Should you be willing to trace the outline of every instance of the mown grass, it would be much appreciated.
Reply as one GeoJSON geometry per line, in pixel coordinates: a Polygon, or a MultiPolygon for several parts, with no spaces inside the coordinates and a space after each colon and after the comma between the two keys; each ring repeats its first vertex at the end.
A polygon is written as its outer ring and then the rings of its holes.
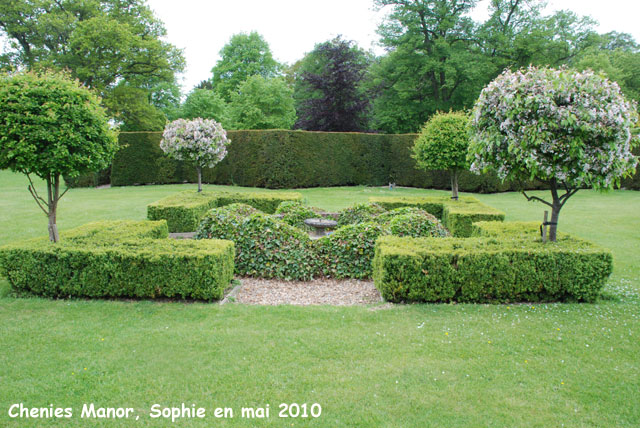
{"type": "MultiPolygon", "coordinates": [[[[4,281],[0,309],[0,426],[169,426],[171,422],[148,418],[149,408],[154,403],[170,406],[195,404],[207,408],[207,418],[178,421],[175,426],[219,426],[500,427],[632,427],[640,425],[640,353],[639,292],[640,193],[618,191],[605,194],[584,191],[569,202],[561,215],[561,228],[610,248],[614,252],[615,270],[604,299],[595,304],[498,305],[412,305],[391,307],[257,307],[192,303],[58,300],[13,297],[4,281]],[[11,420],[6,413],[10,405],[19,402],[35,407],[56,406],[75,408],[71,420],[11,420]],[[83,402],[97,405],[134,407],[141,421],[80,419],[83,402]],[[278,419],[278,403],[320,403],[323,410],[319,419],[278,419]],[[270,404],[271,417],[264,421],[240,419],[239,408],[270,404]],[[217,421],[213,416],[213,407],[234,407],[235,419],[217,421]]],[[[59,223],[62,230],[96,219],[145,218],[145,204],[192,185],[70,190],[61,203],[59,223]]],[[[4,172],[0,173],[0,243],[46,234],[46,221],[27,192],[23,177],[4,172]]],[[[332,211],[379,194],[427,195],[446,192],[355,187],[349,188],[301,190],[309,203],[332,211]]],[[[521,194],[476,195],[483,201],[507,212],[508,220],[539,220],[544,208],[525,201],[521,194]]]]}

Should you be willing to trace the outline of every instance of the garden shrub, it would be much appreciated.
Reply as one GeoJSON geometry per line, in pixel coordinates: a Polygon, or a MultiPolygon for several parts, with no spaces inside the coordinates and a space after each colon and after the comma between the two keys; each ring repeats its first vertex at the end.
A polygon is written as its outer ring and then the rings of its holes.
{"type": "Polygon", "coordinates": [[[295,192],[277,192],[279,193],[266,192],[232,193],[221,192],[217,194],[218,196],[218,206],[222,206],[234,203],[241,203],[249,205],[265,213],[273,214],[281,203],[284,201],[302,201],[302,194],[295,192]]]}
{"type": "Polygon", "coordinates": [[[207,238],[224,238],[234,241],[236,248],[236,273],[242,275],[269,278],[280,278],[288,280],[308,280],[313,278],[317,271],[317,262],[313,254],[312,241],[306,232],[274,218],[261,213],[256,213],[244,218],[236,212],[223,207],[212,210],[203,221],[198,230],[196,237],[200,239],[207,238]],[[220,219],[220,223],[215,222],[220,219]]]}
{"type": "Polygon", "coordinates": [[[238,235],[240,228],[245,219],[251,215],[260,212],[247,204],[231,204],[226,206],[212,209],[205,216],[201,221],[196,232],[195,239],[217,238],[234,240],[238,235]]]}
{"type": "Polygon", "coordinates": [[[399,214],[390,219],[387,224],[391,234],[397,236],[424,237],[444,237],[449,236],[448,232],[436,218],[425,212],[426,216],[420,213],[411,213],[399,214]]]}
{"type": "Polygon", "coordinates": [[[7,278],[14,290],[49,297],[118,298],[170,298],[212,300],[220,299],[233,276],[234,245],[231,241],[213,240],[204,241],[159,239],[167,236],[167,227],[165,222],[104,221],[90,224],[61,234],[61,241],[56,244],[49,243],[45,237],[14,243],[0,247],[0,273],[7,278]]]}
{"type": "Polygon", "coordinates": [[[567,236],[559,238],[556,243],[543,243],[538,239],[525,234],[523,238],[499,240],[495,237],[455,239],[383,237],[378,241],[373,266],[374,282],[386,300],[397,302],[441,302],[458,301],[462,302],[519,301],[595,301],[612,270],[612,257],[610,253],[588,242],[567,236]]]}
{"type": "Polygon", "coordinates": [[[446,197],[369,197],[370,203],[375,203],[388,210],[403,207],[416,207],[424,210],[441,220],[444,225],[454,237],[467,237],[471,236],[473,222],[482,221],[503,221],[505,216],[503,212],[482,203],[475,198],[467,196],[461,196],[458,201],[453,201],[446,197]]]}
{"type": "Polygon", "coordinates": [[[169,196],[160,200],[147,205],[147,218],[150,220],[166,220],[170,232],[190,232],[195,231],[204,215],[211,209],[218,206],[218,193],[210,192],[184,191],[169,196]]]}
{"type": "Polygon", "coordinates": [[[167,220],[170,232],[190,232],[196,230],[201,220],[210,209],[217,207],[238,203],[246,204],[266,213],[273,213],[282,201],[302,201],[302,195],[294,192],[286,193],[260,193],[256,192],[246,193],[208,192],[184,191],[166,197],[147,206],[147,215],[149,220],[167,220]]]}
{"type": "Polygon", "coordinates": [[[372,266],[371,262],[374,256],[376,239],[381,236],[389,233],[387,228],[374,222],[365,222],[341,227],[331,234],[319,239],[314,242],[321,271],[325,276],[337,278],[355,278],[359,279],[372,277],[372,266]]]}
{"type": "Polygon", "coordinates": [[[378,216],[386,211],[383,207],[375,203],[363,204],[357,204],[351,207],[344,209],[339,212],[338,223],[339,227],[347,225],[356,224],[372,221],[378,216]]]}
{"type": "Polygon", "coordinates": [[[296,201],[284,201],[277,207],[276,214],[282,214],[282,221],[292,226],[307,230],[312,229],[304,223],[304,220],[312,218],[317,218],[321,216],[319,209],[315,209],[304,205],[296,201]]]}

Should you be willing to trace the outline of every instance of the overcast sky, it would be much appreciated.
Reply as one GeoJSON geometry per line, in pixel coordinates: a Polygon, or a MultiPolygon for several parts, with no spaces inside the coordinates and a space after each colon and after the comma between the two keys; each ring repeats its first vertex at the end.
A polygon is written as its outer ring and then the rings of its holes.
{"type": "MultiPolygon", "coordinates": [[[[373,0],[233,0],[229,1],[207,0],[148,0],[148,4],[165,24],[168,32],[168,41],[184,50],[187,66],[182,82],[184,92],[188,91],[199,82],[211,76],[211,69],[219,58],[218,52],[234,33],[257,31],[266,39],[276,59],[281,62],[292,63],[299,59],[317,43],[322,42],[341,34],[347,39],[356,41],[359,47],[379,53],[383,51],[377,44],[376,28],[384,15],[384,11],[374,11],[373,0]]],[[[640,14],[640,0],[548,0],[547,12],[563,9],[569,9],[581,15],[591,16],[599,22],[598,32],[618,31],[630,33],[640,42],[640,26],[638,22],[640,14]]],[[[486,5],[490,0],[481,0],[472,16],[480,22],[486,18],[486,5]]]]}

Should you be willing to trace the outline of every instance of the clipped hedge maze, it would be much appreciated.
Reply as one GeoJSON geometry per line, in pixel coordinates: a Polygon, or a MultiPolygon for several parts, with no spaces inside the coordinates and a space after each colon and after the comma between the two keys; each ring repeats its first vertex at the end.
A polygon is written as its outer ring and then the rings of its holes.
{"type": "Polygon", "coordinates": [[[105,221],[90,224],[62,233],[60,242],[55,244],[49,242],[46,237],[0,246],[0,275],[5,276],[16,291],[49,297],[116,298],[168,298],[210,300],[220,299],[233,277],[234,267],[234,245],[232,241],[216,240],[204,240],[200,241],[167,239],[168,233],[166,221],[105,221]]]}
{"type": "Polygon", "coordinates": [[[274,193],[262,192],[242,193],[182,191],[147,205],[147,216],[149,220],[166,220],[170,232],[191,232],[196,230],[202,219],[210,209],[237,203],[246,204],[266,213],[274,213],[282,201],[302,201],[302,195],[296,192],[286,193],[274,193]]]}
{"type": "Polygon", "coordinates": [[[474,237],[466,239],[401,238],[388,236],[378,239],[373,265],[374,282],[386,300],[394,302],[421,302],[558,301],[595,301],[612,271],[612,257],[611,253],[589,242],[565,235],[560,236],[557,242],[542,243],[536,232],[538,225],[534,223],[510,223],[481,222],[473,224],[474,237]]]}
{"type": "Polygon", "coordinates": [[[487,221],[495,221],[502,222],[505,217],[505,213],[487,205],[483,204],[475,198],[467,196],[463,196],[457,201],[453,201],[447,197],[370,197],[368,201],[379,205],[388,210],[403,207],[414,207],[422,209],[433,215],[441,221],[454,237],[467,237],[471,236],[473,230],[472,226],[474,222],[487,221]]]}

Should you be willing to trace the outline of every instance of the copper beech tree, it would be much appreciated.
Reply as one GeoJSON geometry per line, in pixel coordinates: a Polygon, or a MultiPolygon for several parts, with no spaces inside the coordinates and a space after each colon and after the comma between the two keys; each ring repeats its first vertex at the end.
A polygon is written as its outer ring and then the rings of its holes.
{"type": "Polygon", "coordinates": [[[57,226],[57,210],[59,201],[66,192],[61,192],[62,176],[74,177],[89,171],[99,171],[109,165],[117,149],[117,133],[109,126],[107,116],[100,104],[99,98],[77,81],[60,74],[51,73],[37,74],[31,72],[0,76],[0,169],[7,169],[27,175],[29,181],[28,190],[47,217],[50,241],[59,242],[57,226]],[[32,179],[33,174],[46,182],[46,195],[40,196],[32,179]]]}

